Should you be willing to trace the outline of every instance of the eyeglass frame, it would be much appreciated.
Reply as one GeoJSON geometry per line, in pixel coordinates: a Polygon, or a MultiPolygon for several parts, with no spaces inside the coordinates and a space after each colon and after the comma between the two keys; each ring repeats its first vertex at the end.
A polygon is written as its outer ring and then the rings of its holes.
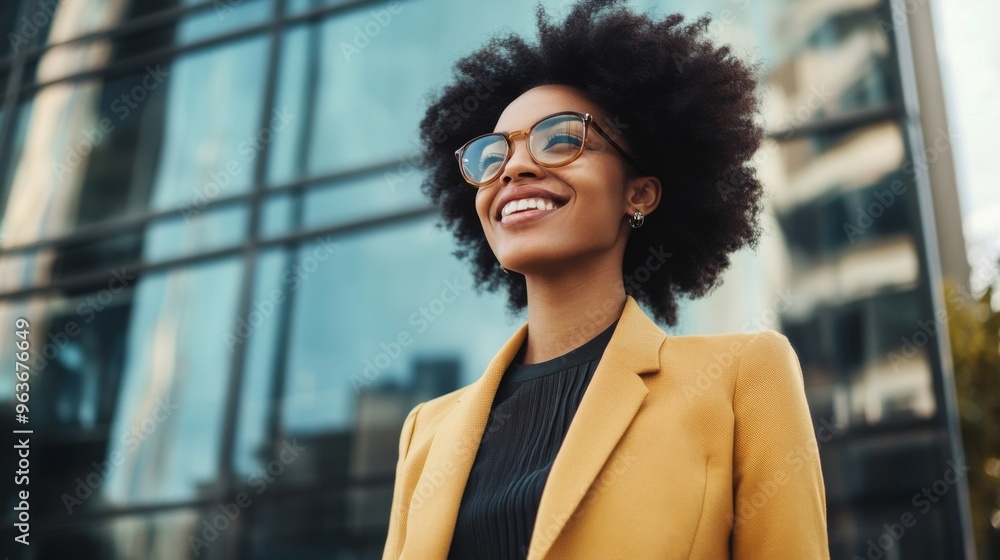
{"type": "Polygon", "coordinates": [[[603,130],[591,113],[574,111],[560,111],[541,118],[527,129],[510,132],[493,132],[480,135],[468,141],[454,153],[459,165],[462,177],[469,184],[477,188],[485,186],[500,178],[513,155],[515,148],[513,138],[517,136],[525,136],[526,140],[525,147],[529,156],[537,165],[548,168],[556,168],[565,166],[577,160],[583,153],[586,148],[589,129],[592,127],[619,152],[623,159],[641,173],[641,167],[635,159],[631,156],[603,130]],[[540,162],[532,153],[527,139],[538,125],[547,120],[562,115],[574,115],[582,118],[584,122],[584,135],[576,154],[563,163],[553,165],[540,162]],[[488,181],[470,181],[466,175],[463,168],[461,154],[473,143],[483,138],[492,136],[501,136],[507,144],[507,154],[503,163],[495,176],[488,181]]]}

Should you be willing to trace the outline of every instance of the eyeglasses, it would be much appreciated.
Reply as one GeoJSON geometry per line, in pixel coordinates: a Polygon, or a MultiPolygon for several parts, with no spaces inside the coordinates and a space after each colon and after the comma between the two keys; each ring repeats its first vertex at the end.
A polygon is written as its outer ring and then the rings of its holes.
{"type": "Polygon", "coordinates": [[[539,165],[550,168],[564,166],[576,160],[583,152],[587,144],[588,132],[591,126],[620,153],[625,160],[638,170],[640,166],[596,123],[591,114],[572,111],[563,111],[544,117],[525,131],[516,131],[508,133],[498,132],[481,135],[469,141],[455,152],[464,180],[475,187],[481,187],[491,183],[500,177],[514,150],[513,137],[524,135],[529,156],[539,165]]]}

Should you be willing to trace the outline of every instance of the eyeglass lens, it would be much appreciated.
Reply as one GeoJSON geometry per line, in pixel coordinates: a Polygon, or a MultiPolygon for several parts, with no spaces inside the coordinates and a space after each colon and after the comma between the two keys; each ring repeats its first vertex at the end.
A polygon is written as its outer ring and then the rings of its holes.
{"type": "MultiPolygon", "coordinates": [[[[557,115],[542,120],[534,126],[527,140],[527,146],[530,153],[541,165],[556,166],[565,164],[577,157],[582,149],[586,125],[584,119],[577,115],[557,115]]],[[[490,182],[496,179],[510,155],[507,142],[501,134],[492,134],[478,139],[470,143],[461,154],[461,164],[463,173],[467,179],[476,182],[490,182]]]]}

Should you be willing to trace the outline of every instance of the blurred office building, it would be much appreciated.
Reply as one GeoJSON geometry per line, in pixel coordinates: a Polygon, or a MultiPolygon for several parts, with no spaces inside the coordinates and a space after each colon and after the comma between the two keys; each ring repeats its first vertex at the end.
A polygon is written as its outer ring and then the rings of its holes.
{"type": "MultiPolygon", "coordinates": [[[[15,404],[13,327],[16,317],[28,318],[32,352],[28,422],[8,429],[31,429],[31,546],[9,552],[12,558],[165,559],[379,559],[386,536],[400,426],[413,405],[473,382],[523,319],[508,317],[502,297],[479,292],[424,195],[413,157],[427,93],[449,80],[451,64],[494,32],[514,30],[534,36],[534,2],[271,0],[72,0],[14,0],[0,6],[0,202],[0,355],[0,405],[10,412],[15,404]]],[[[965,485],[947,483],[950,467],[963,464],[943,313],[941,278],[969,279],[928,4],[870,0],[632,1],[635,9],[715,15],[710,33],[760,61],[763,107],[769,138],[755,160],[770,194],[761,248],[737,254],[723,284],[706,299],[685,303],[675,335],[775,328],[786,334],[798,353],[823,458],[832,558],[974,559],[965,485]],[[900,537],[885,536],[906,514],[916,520],[900,537]]],[[[12,543],[16,485],[2,487],[4,542],[12,543]]],[[[565,14],[571,2],[545,1],[555,18],[565,14]]]]}

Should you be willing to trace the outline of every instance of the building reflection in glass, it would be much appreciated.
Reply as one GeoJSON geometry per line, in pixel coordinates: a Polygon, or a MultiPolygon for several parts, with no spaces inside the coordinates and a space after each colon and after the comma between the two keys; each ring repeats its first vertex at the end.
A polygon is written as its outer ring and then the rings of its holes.
{"type": "MultiPolygon", "coordinates": [[[[478,293],[418,189],[422,178],[410,165],[424,94],[444,81],[455,58],[496,30],[533,30],[534,2],[475,3],[440,0],[413,0],[355,60],[345,60],[338,47],[387,3],[322,0],[191,2],[103,2],[101,11],[61,2],[24,48],[0,45],[0,77],[6,90],[0,118],[0,325],[26,315],[42,354],[32,386],[38,462],[34,558],[380,558],[389,514],[400,426],[411,406],[473,382],[524,317],[507,317],[502,298],[478,293]],[[115,125],[62,172],[52,172],[104,119],[115,125]],[[137,91],[142,95],[126,113],[116,101],[137,91]],[[150,67],[166,73],[154,88],[150,86],[150,67]],[[278,114],[284,123],[259,140],[278,114]]],[[[914,121],[939,107],[914,104],[906,74],[909,38],[886,1],[768,0],[758,3],[637,0],[635,8],[716,15],[712,36],[762,60],[763,121],[770,135],[755,159],[770,196],[761,249],[736,255],[724,284],[703,300],[686,303],[674,335],[774,328],[786,333],[799,355],[821,450],[827,490],[832,558],[865,556],[889,523],[912,511],[920,520],[885,558],[962,558],[967,529],[960,489],[924,509],[913,504],[914,494],[941,477],[956,448],[934,304],[930,296],[939,264],[926,239],[934,233],[921,193],[931,158],[913,134],[914,121]]],[[[41,8],[27,0],[0,7],[0,29],[13,32],[41,8]]],[[[0,402],[13,403],[11,378],[0,372],[0,402]]],[[[541,3],[558,15],[566,3],[548,0],[541,3]]],[[[0,346],[0,363],[11,362],[9,346],[0,346]]],[[[942,133],[924,130],[926,146],[942,133]]]]}

